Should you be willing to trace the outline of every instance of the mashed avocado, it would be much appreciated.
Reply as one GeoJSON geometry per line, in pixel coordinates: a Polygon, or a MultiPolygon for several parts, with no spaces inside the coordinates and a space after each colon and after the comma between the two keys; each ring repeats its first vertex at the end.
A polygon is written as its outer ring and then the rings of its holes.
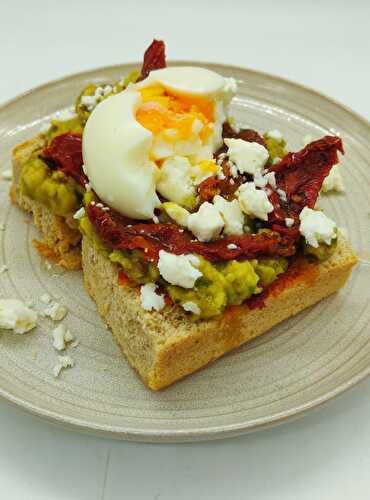
{"type": "Polygon", "coordinates": [[[272,164],[275,159],[278,158],[283,158],[287,153],[286,148],[285,150],[286,145],[286,141],[283,139],[279,140],[269,137],[269,135],[265,133],[263,137],[266,143],[267,148],[269,152],[269,157],[268,164],[272,164]]]}
{"type": "Polygon", "coordinates": [[[199,317],[205,319],[220,315],[227,305],[239,305],[253,295],[260,293],[263,289],[258,284],[268,285],[274,281],[281,273],[285,272],[288,266],[288,262],[284,258],[246,261],[241,262],[234,260],[219,264],[214,265],[200,257],[201,263],[199,270],[203,273],[202,277],[198,279],[193,289],[189,290],[176,286],[170,285],[166,285],[167,290],[171,298],[175,303],[182,304],[190,301],[195,303],[201,310],[199,317]]]}
{"type": "Polygon", "coordinates": [[[51,171],[48,167],[41,159],[34,157],[29,160],[22,168],[21,181],[21,192],[25,195],[32,199],[40,202],[49,208],[52,213],[61,216],[67,216],[72,214],[81,206],[81,195],[78,190],[79,188],[74,181],[59,171],[51,171]]]}
{"type": "Polygon", "coordinates": [[[328,245],[323,242],[319,243],[319,246],[316,248],[310,245],[305,242],[304,244],[303,251],[304,255],[313,257],[320,261],[324,261],[328,259],[335,252],[337,245],[337,238],[332,240],[331,245],[328,245]]]}
{"type": "Polygon", "coordinates": [[[171,285],[160,277],[157,266],[144,260],[141,251],[111,250],[105,245],[96,234],[88,218],[84,216],[80,221],[80,231],[90,239],[97,250],[104,253],[108,259],[120,265],[127,276],[136,284],[142,284],[159,281],[167,291],[174,303],[181,304],[192,302],[196,304],[202,312],[195,317],[205,319],[220,315],[227,305],[238,305],[255,294],[261,293],[262,289],[258,284],[266,286],[272,283],[279,275],[287,270],[288,264],[285,258],[238,261],[234,260],[218,264],[213,264],[198,255],[201,262],[199,269],[203,274],[196,282],[193,289],[186,289],[175,285],[171,285]]]}
{"type": "Polygon", "coordinates": [[[109,84],[99,84],[101,85],[89,84],[87,87],[86,86],[78,97],[75,104],[75,111],[79,118],[82,124],[85,124],[91,113],[92,109],[90,110],[83,104],[81,102],[81,98],[84,96],[96,96],[97,89],[108,88],[109,91],[107,91],[101,95],[99,93],[96,99],[96,103],[98,103],[110,96],[117,94],[124,90],[130,83],[135,83],[140,75],[140,71],[135,70],[130,73],[126,78],[122,79],[111,85],[109,84]],[[112,89],[110,91],[109,87],[112,89]]]}
{"type": "Polygon", "coordinates": [[[51,126],[45,135],[48,145],[55,137],[69,132],[82,134],[83,128],[79,117],[75,117],[71,119],[63,121],[53,120],[51,122],[51,126]]]}
{"type": "Polygon", "coordinates": [[[80,229],[83,234],[89,238],[96,250],[103,253],[111,261],[120,265],[125,273],[134,283],[143,284],[157,281],[159,278],[159,272],[157,266],[144,260],[140,251],[136,250],[132,251],[118,249],[112,250],[104,244],[96,234],[90,221],[87,216],[80,219],[80,229]]]}

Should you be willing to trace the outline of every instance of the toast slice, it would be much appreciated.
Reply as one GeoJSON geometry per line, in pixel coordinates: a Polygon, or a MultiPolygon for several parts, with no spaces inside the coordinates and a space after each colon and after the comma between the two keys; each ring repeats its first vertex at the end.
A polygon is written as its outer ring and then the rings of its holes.
{"type": "Polygon", "coordinates": [[[119,267],[95,249],[88,238],[82,237],[82,260],[85,286],[97,305],[99,312],[111,329],[117,342],[146,385],[153,390],[159,390],[203,367],[235,348],[264,333],[283,320],[296,314],[338,290],[346,281],[357,260],[350,246],[343,237],[339,237],[336,253],[323,263],[313,262],[303,258],[298,258],[285,273],[271,285],[263,307],[252,307],[247,304],[227,308],[223,315],[214,319],[193,322],[178,306],[167,307],[162,312],[148,312],[142,309],[138,288],[119,285],[118,278],[119,267]]]}
{"type": "Polygon", "coordinates": [[[76,221],[72,217],[66,218],[53,214],[48,208],[41,203],[26,196],[21,192],[20,185],[21,172],[24,164],[28,161],[32,154],[42,149],[45,145],[45,141],[44,136],[40,134],[34,138],[21,144],[14,149],[12,157],[13,177],[10,193],[11,200],[21,208],[33,215],[33,220],[35,225],[43,235],[43,242],[34,240],[35,247],[46,257],[69,270],[76,270],[81,268],[81,235],[78,229],[76,221]]]}

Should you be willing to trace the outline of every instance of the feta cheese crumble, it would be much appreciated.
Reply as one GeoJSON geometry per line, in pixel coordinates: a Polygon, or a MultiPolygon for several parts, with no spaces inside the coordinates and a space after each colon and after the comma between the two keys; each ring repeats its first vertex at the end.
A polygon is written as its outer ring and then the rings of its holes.
{"type": "Polygon", "coordinates": [[[0,299],[0,329],[12,330],[16,334],[23,334],[35,328],[37,324],[37,313],[28,307],[22,301],[15,299],[0,299]]]}
{"type": "Polygon", "coordinates": [[[231,201],[228,201],[222,197],[218,195],[216,195],[213,200],[214,205],[221,215],[223,219],[224,223],[224,234],[229,235],[236,234],[238,235],[243,234],[244,216],[240,207],[239,201],[235,199],[231,201]]]}
{"type": "Polygon", "coordinates": [[[267,136],[272,139],[274,139],[278,141],[282,141],[283,140],[283,136],[281,132],[279,130],[275,129],[267,132],[267,136]]]}
{"type": "Polygon", "coordinates": [[[85,215],[85,209],[86,208],[82,207],[76,211],[73,216],[73,219],[78,220],[82,219],[85,215]]]}
{"type": "Polygon", "coordinates": [[[43,314],[46,317],[48,317],[54,321],[59,321],[63,319],[66,315],[68,311],[66,307],[62,305],[57,302],[52,301],[52,302],[48,304],[46,308],[44,309],[43,314]]]}
{"type": "Polygon", "coordinates": [[[343,180],[341,174],[339,170],[339,165],[335,165],[331,169],[329,174],[324,180],[322,187],[322,192],[326,193],[330,191],[343,192],[344,190],[344,185],[343,180]]]}
{"type": "Polygon", "coordinates": [[[300,214],[300,232],[305,238],[308,244],[315,248],[318,248],[320,242],[324,242],[328,245],[337,237],[336,232],[337,227],[335,222],[329,218],[322,212],[305,207],[300,214]]]}
{"type": "Polygon", "coordinates": [[[228,155],[230,160],[234,163],[241,174],[246,173],[250,174],[254,176],[261,172],[269,157],[269,152],[265,147],[255,142],[248,142],[241,139],[225,139],[225,143],[228,147],[228,155]]]}
{"type": "Polygon", "coordinates": [[[174,285],[177,285],[188,289],[193,288],[196,281],[199,278],[203,275],[197,268],[200,264],[199,258],[192,254],[184,255],[177,255],[161,250],[159,254],[158,268],[161,275],[166,281],[174,285]]]}
{"type": "Polygon", "coordinates": [[[227,249],[232,250],[238,249],[238,246],[235,244],[233,243],[231,243],[227,245],[227,249]]]}
{"type": "Polygon", "coordinates": [[[53,343],[53,347],[58,350],[58,351],[63,350],[66,348],[66,344],[74,340],[74,336],[73,335],[65,325],[61,324],[52,331],[53,343]]]}
{"type": "Polygon", "coordinates": [[[256,217],[267,222],[268,218],[268,214],[273,211],[273,206],[269,200],[266,192],[260,189],[256,189],[256,185],[252,182],[248,182],[241,185],[238,191],[238,197],[241,208],[246,214],[252,217],[256,217]]]}
{"type": "Polygon", "coordinates": [[[71,367],[74,367],[74,361],[71,357],[66,355],[67,356],[58,356],[58,364],[54,366],[53,370],[53,374],[55,378],[57,378],[62,370],[63,369],[71,367]]]}
{"type": "Polygon", "coordinates": [[[182,306],[185,311],[194,313],[199,315],[201,312],[201,310],[197,304],[191,301],[188,301],[184,303],[183,302],[182,306]]]}
{"type": "Polygon", "coordinates": [[[294,219],[292,218],[285,218],[285,223],[287,227],[292,227],[294,223],[294,219]]]}
{"type": "Polygon", "coordinates": [[[12,171],[11,169],[7,169],[3,171],[2,170],[1,176],[3,180],[11,180],[12,178],[12,171]]]}
{"type": "Polygon", "coordinates": [[[216,239],[220,234],[224,226],[224,221],[220,214],[219,210],[215,206],[208,202],[204,202],[200,207],[198,211],[189,215],[188,218],[188,228],[198,239],[200,241],[204,242],[216,239]]]}
{"type": "Polygon", "coordinates": [[[163,309],[165,305],[164,296],[156,294],[157,285],[154,283],[149,283],[142,285],[140,290],[141,304],[143,308],[148,311],[154,310],[159,311],[163,309]]]}

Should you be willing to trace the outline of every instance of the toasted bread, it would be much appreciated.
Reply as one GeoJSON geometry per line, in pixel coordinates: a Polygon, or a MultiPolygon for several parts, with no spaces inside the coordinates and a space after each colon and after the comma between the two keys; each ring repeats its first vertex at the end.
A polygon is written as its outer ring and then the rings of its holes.
{"type": "Polygon", "coordinates": [[[41,203],[26,196],[21,192],[20,185],[21,170],[32,154],[42,149],[45,144],[44,135],[40,135],[16,147],[13,152],[12,162],[13,168],[13,179],[10,192],[10,196],[12,201],[24,210],[32,214],[35,226],[39,229],[43,236],[43,241],[34,241],[35,247],[46,257],[69,270],[81,269],[81,246],[80,248],[81,235],[77,227],[77,224],[72,217],[66,218],[51,213],[49,209],[41,203]]]}
{"type": "Polygon", "coordinates": [[[258,307],[245,304],[228,308],[220,317],[195,322],[178,306],[167,307],[162,312],[148,312],[142,309],[138,288],[119,285],[118,278],[119,266],[111,262],[102,254],[98,252],[87,238],[83,236],[82,247],[82,258],[85,286],[97,305],[99,312],[111,329],[116,340],[131,364],[137,371],[145,384],[153,390],[162,389],[187,375],[200,369],[233,349],[266,332],[273,326],[305,309],[338,290],[346,281],[357,259],[350,246],[343,237],[339,238],[336,252],[327,261],[320,263],[298,258],[284,275],[271,285],[268,294],[258,307]]]}

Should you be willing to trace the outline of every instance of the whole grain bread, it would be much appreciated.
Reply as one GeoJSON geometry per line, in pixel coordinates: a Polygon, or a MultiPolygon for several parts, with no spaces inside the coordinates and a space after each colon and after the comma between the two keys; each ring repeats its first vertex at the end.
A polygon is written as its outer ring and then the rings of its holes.
{"type": "Polygon", "coordinates": [[[24,164],[28,161],[31,155],[42,149],[45,145],[45,137],[41,134],[36,137],[19,145],[13,151],[12,159],[13,173],[13,178],[10,193],[11,200],[21,208],[27,212],[32,214],[35,226],[39,229],[43,236],[43,241],[34,240],[35,247],[46,257],[69,270],[81,269],[81,235],[77,227],[77,223],[72,216],[65,218],[54,214],[43,204],[26,196],[21,192],[20,185],[21,172],[24,164]]]}
{"type": "Polygon", "coordinates": [[[119,286],[118,277],[119,267],[96,250],[87,237],[82,238],[82,261],[85,286],[97,305],[99,312],[106,322],[130,363],[136,370],[146,385],[153,390],[161,389],[205,366],[233,349],[266,332],[273,326],[305,309],[338,290],[346,281],[357,260],[350,246],[343,237],[339,238],[336,253],[325,262],[319,263],[300,258],[275,282],[271,286],[263,307],[250,308],[247,304],[227,308],[224,314],[214,319],[195,322],[178,306],[167,307],[162,312],[148,312],[142,309],[138,287],[119,286]]]}

